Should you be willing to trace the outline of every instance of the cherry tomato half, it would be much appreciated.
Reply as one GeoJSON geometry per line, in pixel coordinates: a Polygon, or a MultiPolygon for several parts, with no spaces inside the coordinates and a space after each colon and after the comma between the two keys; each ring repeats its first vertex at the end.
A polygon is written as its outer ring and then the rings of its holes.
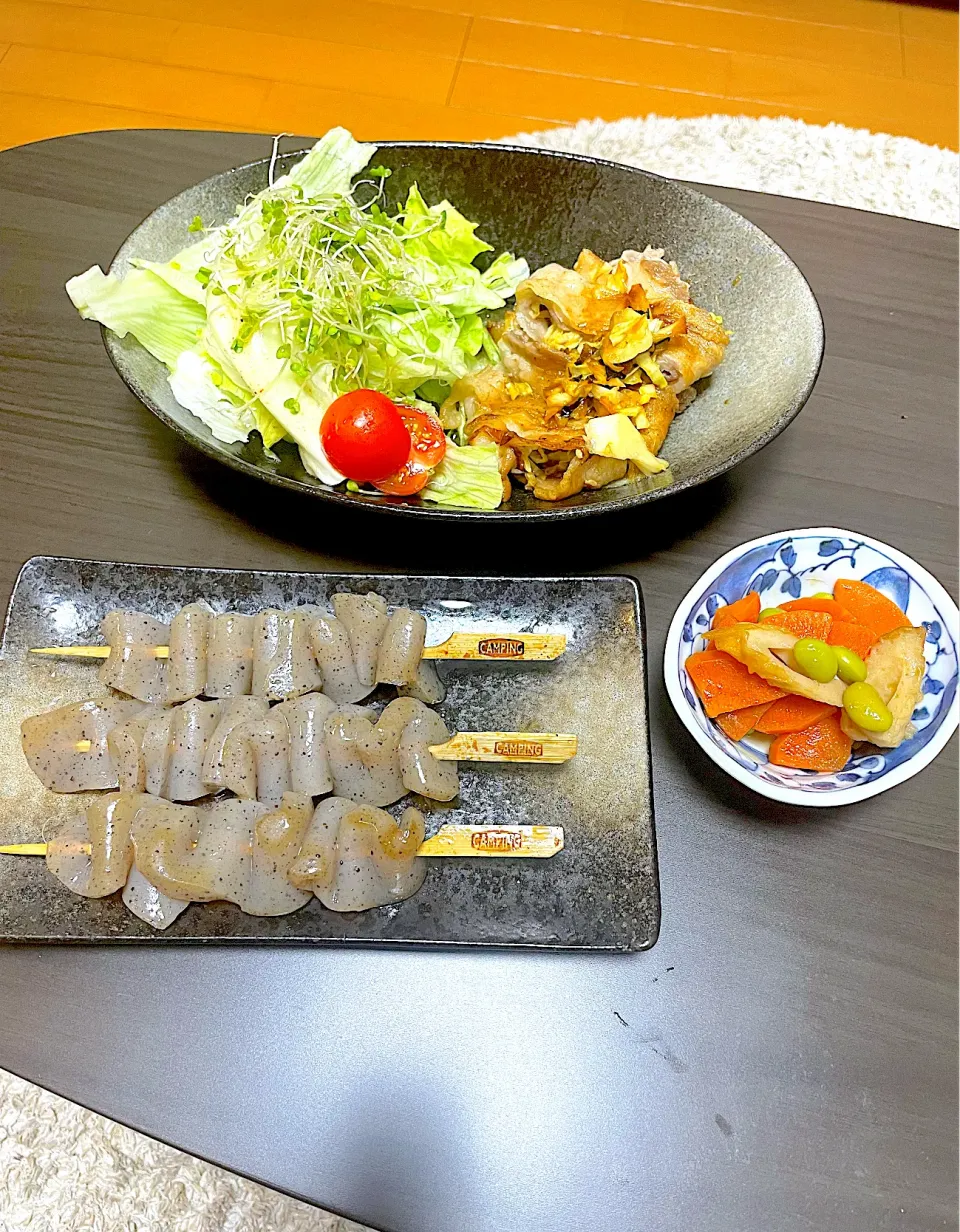
{"type": "Polygon", "coordinates": [[[339,396],[325,412],[320,429],[321,444],[330,463],[345,476],[359,482],[367,482],[393,475],[411,454],[411,435],[397,406],[381,393],[368,389],[361,389],[339,396]]]}
{"type": "Polygon", "coordinates": [[[383,493],[390,495],[411,495],[419,491],[427,484],[431,472],[441,461],[446,451],[446,438],[439,420],[434,416],[414,408],[399,406],[398,411],[410,435],[411,443],[408,459],[394,474],[373,483],[383,493]]]}

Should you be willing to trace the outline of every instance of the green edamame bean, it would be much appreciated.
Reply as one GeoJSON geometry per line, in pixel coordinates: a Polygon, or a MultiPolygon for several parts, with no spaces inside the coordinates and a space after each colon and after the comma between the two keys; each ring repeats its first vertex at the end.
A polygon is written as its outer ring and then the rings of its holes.
{"type": "Polygon", "coordinates": [[[784,609],[777,607],[768,607],[759,612],[758,619],[758,623],[775,615],[784,614],[784,609]]]}
{"type": "Polygon", "coordinates": [[[829,599],[833,600],[834,596],[831,592],[821,591],[822,592],[817,592],[811,597],[817,599],[829,599]]]}
{"type": "Polygon", "coordinates": [[[822,640],[814,638],[802,638],[793,646],[793,658],[798,671],[820,683],[827,683],[837,675],[838,661],[834,648],[822,640]]]}
{"type": "Polygon", "coordinates": [[[855,652],[849,648],[838,644],[833,649],[838,661],[837,674],[843,683],[850,684],[862,682],[866,679],[867,671],[866,665],[861,657],[855,652]]]}
{"type": "Polygon", "coordinates": [[[887,731],[893,724],[893,715],[873,685],[860,681],[848,685],[843,694],[843,706],[850,719],[865,731],[880,733],[887,731]]]}

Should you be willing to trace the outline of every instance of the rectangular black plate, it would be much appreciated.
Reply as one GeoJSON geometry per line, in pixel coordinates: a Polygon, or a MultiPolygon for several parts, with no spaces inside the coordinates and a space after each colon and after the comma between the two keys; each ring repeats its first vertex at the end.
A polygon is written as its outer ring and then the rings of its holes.
{"type": "Polygon", "coordinates": [[[39,841],[93,796],[59,796],[43,788],[26,765],[19,744],[19,723],[28,714],[100,693],[94,664],[31,657],[29,647],[99,642],[98,622],[110,607],[134,607],[168,621],[178,607],[203,596],[218,610],[254,611],[307,603],[325,604],[336,590],[377,591],[392,605],[406,604],[425,612],[431,644],[458,630],[567,633],[569,649],[558,661],[544,664],[449,663],[441,667],[449,692],[440,709],[450,730],[542,730],[575,732],[581,741],[578,756],[563,766],[460,764],[461,795],[449,806],[428,803],[428,834],[444,823],[563,825],[566,849],[550,860],[434,859],[419,894],[397,905],[351,915],[329,912],[315,899],[297,913],[277,918],[251,918],[229,904],[193,904],[165,933],[157,933],[124,909],[118,894],[98,901],[73,896],[47,872],[42,859],[0,855],[0,940],[28,942],[375,942],[590,948],[627,951],[648,948],[656,941],[660,914],[649,751],[642,600],[635,580],[621,576],[526,579],[297,573],[168,567],[37,557],[24,565],[11,598],[0,656],[0,842],[39,841]]]}

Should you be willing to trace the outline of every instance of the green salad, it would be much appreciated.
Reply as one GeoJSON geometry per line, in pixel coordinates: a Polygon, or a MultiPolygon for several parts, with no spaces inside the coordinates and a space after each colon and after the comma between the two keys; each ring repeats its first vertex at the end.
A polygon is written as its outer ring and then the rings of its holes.
{"type": "Polygon", "coordinates": [[[130,333],[168,369],[172,393],[224,443],[242,442],[258,431],[267,450],[286,440],[296,443],[305,469],[327,485],[369,483],[394,496],[413,494],[443,505],[493,509],[502,501],[496,446],[466,446],[444,436],[434,411],[457,379],[499,357],[484,323],[486,313],[503,307],[529,272],[526,262],[504,252],[481,271],[474,261],[492,247],[476,237],[476,226],[447,201],[428,205],[414,183],[398,211],[387,210],[383,188],[389,169],[368,166],[377,150],[338,127],[328,132],[298,164],[246,201],[229,223],[208,227],[200,216],[189,225],[198,238],[167,262],[137,260],[122,279],[93,268],[67,282],[66,291],[84,318],[97,320],[122,337],[130,333]]]}

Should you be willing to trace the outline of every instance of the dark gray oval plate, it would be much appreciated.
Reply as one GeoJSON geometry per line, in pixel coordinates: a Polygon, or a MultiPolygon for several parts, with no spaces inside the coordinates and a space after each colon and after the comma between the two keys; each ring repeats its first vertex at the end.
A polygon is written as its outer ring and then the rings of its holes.
{"type": "MultiPolygon", "coordinates": [[[[131,337],[121,340],[105,328],[104,343],[117,371],[135,395],[162,420],[203,452],[247,474],[339,504],[370,506],[394,512],[457,519],[569,518],[641,504],[704,482],[728,470],[775,438],[804,406],[816,379],[823,352],[823,323],[812,291],[794,263],[765,233],[731,209],[687,187],[634,168],[582,156],[484,144],[386,142],[380,145],[376,160],[394,170],[386,184],[391,205],[403,198],[415,180],[428,201],[450,200],[469,218],[479,220],[478,234],[498,251],[507,250],[526,257],[532,269],[554,260],[570,266],[584,246],[609,259],[628,247],[661,246],[690,281],[697,304],[721,314],[734,336],[723,363],[693,405],[673,423],[663,453],[670,463],[669,477],[584,493],[557,503],[543,502],[516,488],[510,502],[495,511],[454,510],[372,494],[329,489],[303,471],[295,446],[279,446],[280,462],[266,456],[258,437],[233,446],[218,442],[203,423],[177,403],[166,380],[167,370],[131,337]]],[[[211,226],[229,220],[245,197],[267,185],[268,158],[210,178],[161,205],[125,240],[110,269],[122,275],[135,257],[165,261],[196,238],[187,228],[197,213],[211,226]]],[[[276,173],[286,171],[302,154],[280,157],[276,173]]]]}
{"type": "Polygon", "coordinates": [[[327,602],[335,590],[378,591],[390,604],[411,606],[425,612],[432,644],[458,629],[566,633],[569,648],[557,662],[541,664],[445,663],[441,667],[449,693],[440,709],[451,730],[558,730],[578,733],[578,757],[561,766],[460,763],[461,793],[449,806],[422,801],[431,834],[443,824],[551,824],[565,827],[565,849],[551,859],[434,859],[419,894],[398,904],[348,916],[327,910],[315,899],[293,914],[276,918],[253,917],[226,903],[192,904],[167,931],[159,934],[124,909],[119,894],[93,901],[73,895],[52,877],[41,858],[0,855],[0,942],[417,943],[638,950],[654,945],[660,916],[647,717],[645,647],[640,589],[632,578],[611,576],[525,579],[301,573],[170,567],[36,557],[24,565],[11,598],[0,654],[0,763],[5,768],[0,798],[0,843],[39,842],[99,794],[58,795],[45,789],[29,769],[20,749],[19,724],[29,714],[99,693],[95,664],[31,657],[29,647],[97,642],[101,616],[112,607],[139,607],[167,621],[181,605],[204,596],[218,610],[256,611],[265,607],[327,602]]]}

